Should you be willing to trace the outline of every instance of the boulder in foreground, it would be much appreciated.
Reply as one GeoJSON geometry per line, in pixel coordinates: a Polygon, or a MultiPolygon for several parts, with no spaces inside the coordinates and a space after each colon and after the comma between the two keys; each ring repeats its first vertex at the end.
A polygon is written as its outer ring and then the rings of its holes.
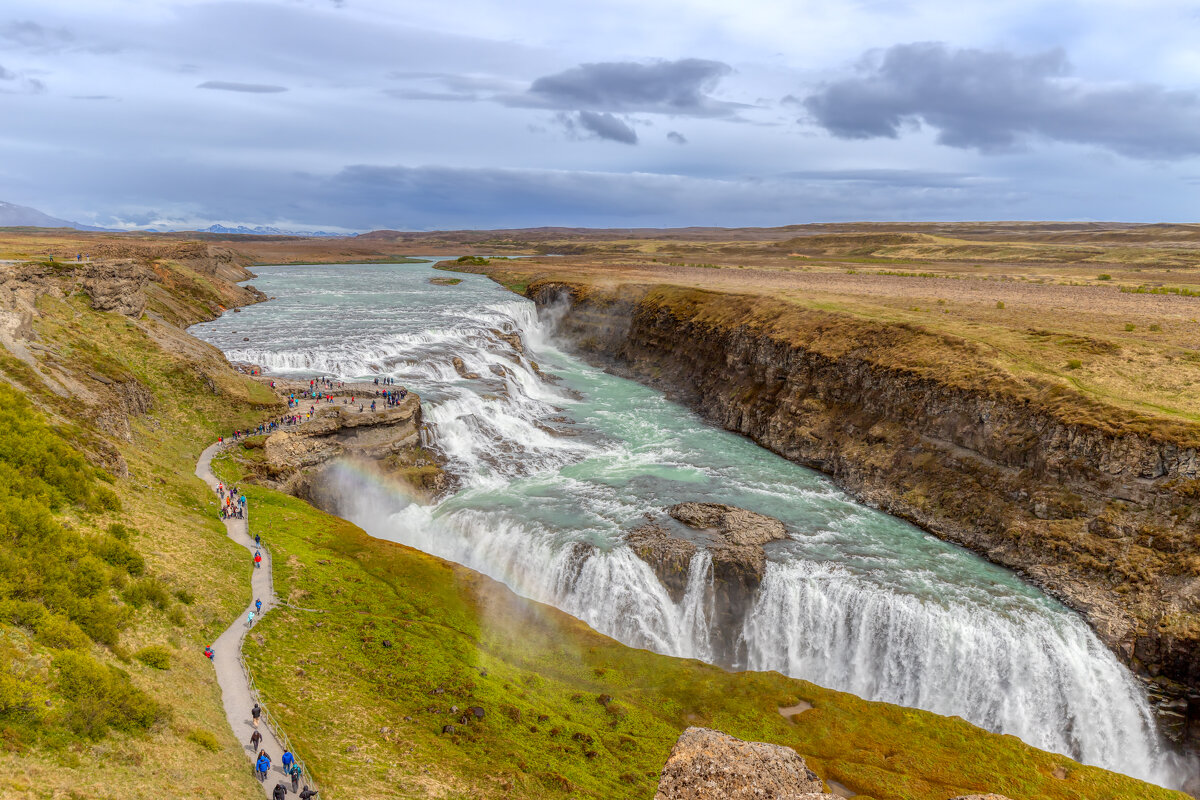
{"type": "Polygon", "coordinates": [[[822,794],[823,786],[817,775],[808,768],[803,758],[790,748],[766,743],[744,741],[712,729],[690,727],[681,734],[662,770],[655,800],[815,800],[828,800],[831,796],[822,794]]]}

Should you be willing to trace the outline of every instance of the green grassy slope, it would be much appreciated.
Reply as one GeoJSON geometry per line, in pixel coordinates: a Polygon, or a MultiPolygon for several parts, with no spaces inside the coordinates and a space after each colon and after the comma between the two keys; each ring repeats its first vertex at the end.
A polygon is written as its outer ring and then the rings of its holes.
{"type": "Polygon", "coordinates": [[[161,322],[93,311],[86,295],[40,299],[35,360],[31,365],[0,349],[0,639],[0,797],[150,798],[169,790],[209,799],[261,796],[224,718],[213,670],[201,651],[247,602],[248,565],[240,548],[227,541],[209,492],[193,474],[197,453],[218,432],[260,417],[276,400],[258,384],[238,377],[217,353],[161,322]],[[150,406],[140,414],[124,407],[122,398],[135,396],[150,406]],[[75,393],[61,397],[51,385],[73,387],[75,393]]]}
{"type": "MultiPolygon", "coordinates": [[[[257,627],[245,651],[260,686],[331,798],[418,797],[539,797],[650,798],[675,737],[689,724],[715,727],[739,737],[793,746],[819,774],[880,800],[932,800],[988,790],[1024,799],[1179,798],[1184,796],[1037,750],[1012,737],[990,734],[956,718],[866,701],[774,673],[729,673],[715,667],[625,647],[553,608],[520,598],[487,577],[406,547],[371,538],[353,525],[272,490],[249,486],[253,527],[273,549],[277,592],[295,607],[276,610],[257,627]],[[790,721],[777,712],[802,700],[815,707],[790,721]],[[484,707],[484,720],[459,723],[469,706],[484,707]]],[[[238,465],[226,459],[218,466],[227,477],[238,478],[238,465]]]]}

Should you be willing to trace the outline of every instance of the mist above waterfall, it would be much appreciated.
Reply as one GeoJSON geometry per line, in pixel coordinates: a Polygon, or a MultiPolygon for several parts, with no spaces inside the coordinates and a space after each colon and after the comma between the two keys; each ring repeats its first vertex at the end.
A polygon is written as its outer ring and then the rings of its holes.
{"type": "Polygon", "coordinates": [[[532,306],[481,277],[468,275],[455,287],[429,285],[430,269],[420,266],[260,268],[256,285],[280,299],[203,326],[199,334],[224,347],[229,358],[257,363],[271,372],[359,379],[387,374],[423,397],[427,441],[443,453],[461,488],[432,507],[416,504],[350,465],[329,470],[339,512],[379,538],[398,541],[479,570],[529,597],[554,605],[629,645],[709,661],[720,658],[712,625],[711,564],[703,550],[691,562],[686,593],[677,604],[644,562],[622,543],[623,533],[666,505],[691,500],[725,502],[775,517],[789,526],[789,540],[769,545],[766,578],[735,635],[744,646],[746,661],[723,666],[774,670],[866,697],[958,715],[990,730],[1017,735],[1031,744],[1155,782],[1174,785],[1182,777],[1160,741],[1142,688],[1078,616],[1008,572],[898,520],[854,502],[824,478],[702,421],[655,391],[596,370],[560,351],[532,306]],[[518,332],[527,351],[521,355],[500,335],[518,332]],[[451,363],[456,356],[479,379],[464,379],[451,363]],[[554,384],[537,375],[531,361],[562,379],[554,384]],[[232,327],[252,332],[249,344],[232,327]]]}

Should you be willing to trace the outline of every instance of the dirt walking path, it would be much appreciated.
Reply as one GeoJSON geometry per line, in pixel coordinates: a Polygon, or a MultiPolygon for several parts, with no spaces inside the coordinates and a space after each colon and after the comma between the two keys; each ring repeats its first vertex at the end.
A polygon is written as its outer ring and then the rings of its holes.
{"type": "MultiPolygon", "coordinates": [[[[241,643],[248,632],[246,615],[254,609],[254,599],[263,601],[261,612],[255,612],[255,625],[276,603],[272,582],[271,556],[267,549],[262,548],[263,566],[252,571],[250,603],[212,645],[215,654],[213,660],[228,722],[252,765],[259,750],[265,750],[271,759],[271,770],[263,784],[265,793],[269,798],[277,782],[283,782],[292,798],[290,778],[284,774],[281,762],[284,749],[267,719],[266,708],[257,728],[264,738],[257,749],[250,748],[250,739],[255,729],[252,723],[251,710],[255,702],[248,679],[240,660],[241,643]]],[[[248,561],[258,548],[250,535],[247,519],[229,519],[224,522],[229,538],[248,549],[248,561]]],[[[211,460],[221,447],[217,443],[204,450],[197,463],[196,474],[215,492],[219,483],[211,469],[211,460]]],[[[307,775],[301,780],[301,789],[308,780],[307,775]]]]}

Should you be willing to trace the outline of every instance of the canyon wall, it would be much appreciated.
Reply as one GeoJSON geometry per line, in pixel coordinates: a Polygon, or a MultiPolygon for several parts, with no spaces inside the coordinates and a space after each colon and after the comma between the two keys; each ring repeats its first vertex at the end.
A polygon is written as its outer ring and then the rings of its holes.
{"type": "MultiPolygon", "coordinates": [[[[792,460],[824,472],[857,498],[1017,571],[1084,615],[1105,642],[1147,682],[1168,736],[1194,745],[1200,738],[1200,496],[1195,446],[1176,428],[1105,412],[1052,386],[1034,387],[1000,376],[981,384],[951,379],[953,371],[909,367],[903,355],[919,350],[928,332],[802,308],[766,298],[713,293],[676,287],[619,287],[603,289],[545,280],[531,283],[526,292],[578,352],[604,362],[611,369],[662,390],[714,422],[792,460]]],[[[961,359],[976,358],[972,344],[961,343],[961,359]]]]}

